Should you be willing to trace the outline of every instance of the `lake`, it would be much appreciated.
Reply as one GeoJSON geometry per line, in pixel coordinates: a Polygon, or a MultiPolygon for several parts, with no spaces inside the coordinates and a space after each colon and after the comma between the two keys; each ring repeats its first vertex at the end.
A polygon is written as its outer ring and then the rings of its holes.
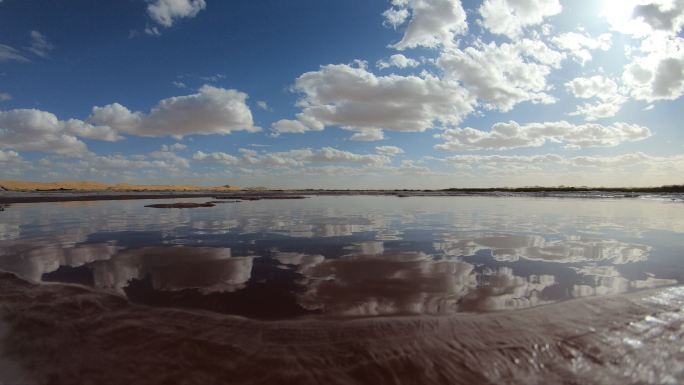
{"type": "MultiPolygon", "coordinates": [[[[225,202],[209,208],[165,209],[144,207],[162,200],[146,200],[13,204],[0,214],[0,268],[35,282],[61,282],[85,285],[127,297],[131,302],[166,308],[197,309],[264,320],[311,318],[323,319],[500,312],[540,306],[581,297],[604,296],[684,283],[684,204],[661,199],[605,199],[501,197],[469,197],[315,196],[300,200],[272,200],[225,202]]],[[[208,199],[184,199],[168,201],[204,202],[208,199]]]]}

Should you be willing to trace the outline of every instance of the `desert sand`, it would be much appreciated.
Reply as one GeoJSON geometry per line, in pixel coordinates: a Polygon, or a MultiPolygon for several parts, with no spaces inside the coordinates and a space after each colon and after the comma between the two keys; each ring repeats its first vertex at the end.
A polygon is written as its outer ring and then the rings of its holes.
{"type": "Polygon", "coordinates": [[[139,185],[122,183],[114,184],[108,184],[99,182],[87,181],[69,181],[39,182],[12,180],[0,180],[0,188],[9,191],[71,190],[82,191],[212,191],[221,192],[242,190],[237,186],[231,186],[227,185],[221,186],[174,185],[139,185]]]}

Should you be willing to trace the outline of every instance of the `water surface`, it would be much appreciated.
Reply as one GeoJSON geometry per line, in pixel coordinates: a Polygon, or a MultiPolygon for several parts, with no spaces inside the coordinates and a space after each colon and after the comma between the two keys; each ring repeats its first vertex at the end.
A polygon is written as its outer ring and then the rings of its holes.
{"type": "MultiPolygon", "coordinates": [[[[195,308],[262,319],[280,319],[306,317],[325,318],[505,311],[537,306],[580,297],[604,295],[683,283],[684,279],[684,204],[636,199],[573,199],[510,197],[313,197],[303,200],[268,200],[218,204],[213,208],[161,209],[143,207],[159,201],[116,201],[16,204],[0,213],[0,268],[35,281],[77,283],[120,294],[134,302],[166,307],[195,308]]],[[[188,202],[202,202],[206,199],[183,199],[188,202]]]]}

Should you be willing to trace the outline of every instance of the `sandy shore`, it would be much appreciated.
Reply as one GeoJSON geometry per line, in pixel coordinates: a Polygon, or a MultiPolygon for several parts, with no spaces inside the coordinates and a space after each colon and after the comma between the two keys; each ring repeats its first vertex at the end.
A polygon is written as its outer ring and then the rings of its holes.
{"type": "MultiPolygon", "coordinates": [[[[97,383],[194,384],[224,383],[237,384],[468,384],[477,383],[578,384],[681,383],[684,379],[684,353],[680,347],[684,334],[684,288],[676,287],[617,296],[584,299],[513,312],[435,317],[408,317],[361,319],[347,321],[297,320],[278,322],[263,322],[199,311],[194,312],[132,305],[122,298],[81,287],[62,285],[34,285],[9,274],[0,274],[0,302],[7,331],[2,343],[3,361],[19,363],[37,384],[97,383]]],[[[13,378],[3,378],[1,373],[0,382],[12,383],[13,378]]]]}

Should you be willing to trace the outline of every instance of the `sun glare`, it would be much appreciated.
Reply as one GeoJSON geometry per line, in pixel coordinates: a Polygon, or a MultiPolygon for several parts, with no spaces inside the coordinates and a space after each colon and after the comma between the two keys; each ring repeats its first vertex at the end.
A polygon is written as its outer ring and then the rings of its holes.
{"type": "Polygon", "coordinates": [[[648,33],[650,29],[646,23],[638,19],[634,19],[633,16],[634,8],[643,2],[639,0],[603,0],[601,6],[600,15],[605,18],[610,25],[611,29],[623,33],[630,34],[639,36],[648,33]]]}

